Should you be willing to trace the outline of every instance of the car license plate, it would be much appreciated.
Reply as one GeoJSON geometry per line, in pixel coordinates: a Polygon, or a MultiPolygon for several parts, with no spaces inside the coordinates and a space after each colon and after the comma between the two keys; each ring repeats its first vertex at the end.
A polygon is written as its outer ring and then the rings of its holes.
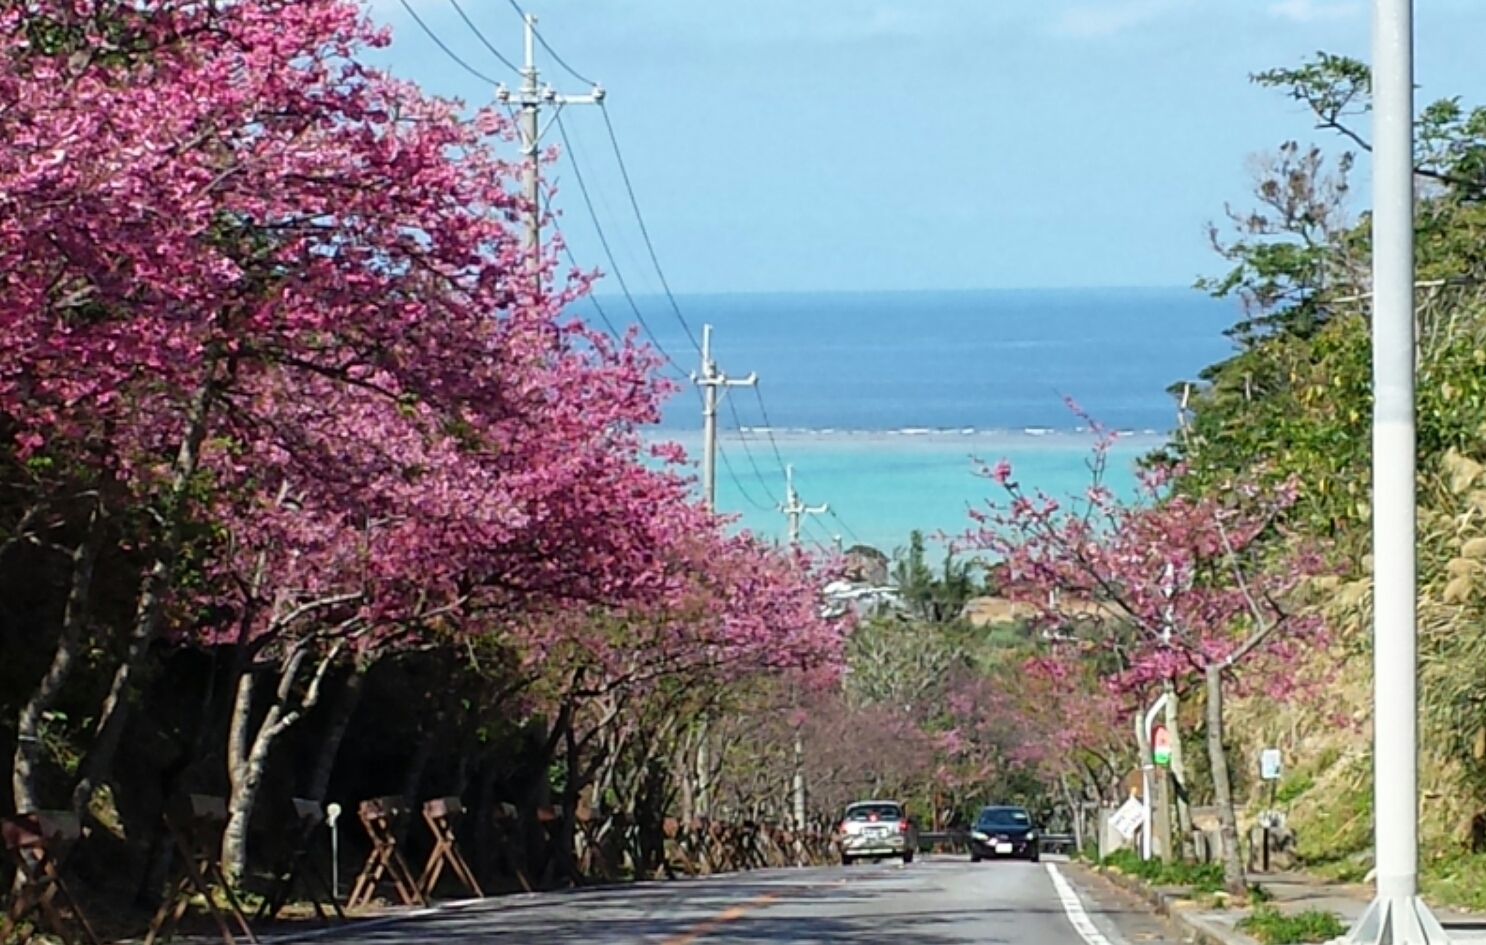
{"type": "Polygon", "coordinates": [[[870,837],[875,838],[885,837],[887,831],[885,827],[871,827],[866,829],[865,834],[870,837]]]}
{"type": "Polygon", "coordinates": [[[995,849],[998,854],[1009,854],[1013,852],[1013,845],[1008,842],[1000,842],[1002,843],[997,843],[995,849]]]}

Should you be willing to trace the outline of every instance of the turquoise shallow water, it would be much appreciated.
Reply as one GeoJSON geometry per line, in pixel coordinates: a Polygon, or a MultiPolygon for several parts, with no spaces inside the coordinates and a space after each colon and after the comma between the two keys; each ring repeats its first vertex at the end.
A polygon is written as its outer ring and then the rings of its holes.
{"type": "MultiPolygon", "coordinates": [[[[803,503],[829,504],[832,514],[808,516],[801,536],[807,544],[829,545],[838,535],[847,547],[860,541],[890,553],[906,544],[912,529],[958,536],[972,526],[968,509],[1005,496],[1000,486],[977,474],[976,457],[990,465],[1003,458],[1011,462],[1016,480],[1029,489],[1040,489],[1059,498],[1081,494],[1089,483],[1093,436],[1079,433],[859,433],[777,433],[778,458],[765,434],[755,432],[742,439],[735,430],[722,435],[718,479],[718,509],[741,516],[738,526],[781,542],[787,535],[787,518],[775,507],[786,491],[780,459],[794,467],[795,486],[803,503]]],[[[1165,441],[1159,434],[1139,434],[1120,438],[1111,452],[1107,482],[1120,495],[1134,494],[1136,459],[1165,441]]],[[[653,437],[678,442],[699,462],[700,433],[665,431],[653,437]]]]}
{"type": "MultiPolygon", "coordinates": [[[[865,542],[890,553],[905,544],[912,529],[960,535],[972,525],[966,512],[1001,490],[976,474],[975,460],[1011,460],[1022,483],[1061,497],[1084,492],[1092,436],[1073,431],[1084,422],[1064,401],[1071,397],[1096,421],[1118,429],[1144,432],[1118,442],[1109,484],[1124,494],[1134,486],[1133,460],[1161,443],[1176,417],[1170,386],[1232,352],[1223,331],[1238,314],[1234,306],[1188,289],[1054,290],[681,296],[673,313],[669,300],[641,297],[635,307],[646,314],[646,335],[676,360],[666,369],[681,385],[653,436],[676,440],[699,458],[701,411],[690,373],[699,365],[698,333],[704,323],[713,326],[712,352],[721,370],[736,378],[757,372],[757,387],[729,390],[718,413],[722,436],[718,508],[741,515],[741,525],[769,538],[785,538],[787,521],[775,507],[785,494],[781,460],[794,465],[799,493],[807,503],[829,503],[835,514],[808,518],[805,539],[820,544],[865,542]],[[763,432],[775,430],[780,458],[763,432]],[[674,313],[690,318],[689,330],[674,313]]],[[[627,306],[606,298],[606,316],[626,323],[627,306]]]]}

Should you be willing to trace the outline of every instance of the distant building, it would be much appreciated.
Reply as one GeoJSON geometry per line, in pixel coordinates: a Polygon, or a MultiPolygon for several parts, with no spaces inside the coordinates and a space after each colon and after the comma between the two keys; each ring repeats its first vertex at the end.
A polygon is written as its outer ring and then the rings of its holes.
{"type": "Polygon", "coordinates": [[[852,583],[881,587],[888,584],[890,560],[887,555],[875,548],[862,544],[858,544],[846,550],[844,557],[845,568],[844,579],[852,583]]]}
{"type": "Polygon", "coordinates": [[[823,591],[828,607],[837,614],[852,611],[859,618],[869,617],[887,608],[897,608],[901,602],[894,588],[887,586],[875,586],[840,580],[827,584],[823,591]]]}

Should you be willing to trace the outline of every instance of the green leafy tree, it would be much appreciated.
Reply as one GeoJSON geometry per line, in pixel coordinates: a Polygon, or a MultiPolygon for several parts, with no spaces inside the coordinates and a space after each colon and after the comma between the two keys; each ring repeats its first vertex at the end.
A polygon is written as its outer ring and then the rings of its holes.
{"type": "MultiPolygon", "coordinates": [[[[1369,317],[1370,219],[1349,212],[1349,175],[1357,151],[1371,146],[1354,125],[1369,109],[1368,67],[1356,60],[1324,53],[1296,68],[1271,70],[1253,76],[1255,83],[1279,90],[1313,110],[1318,129],[1336,132],[1350,148],[1331,161],[1321,149],[1287,142],[1271,157],[1255,160],[1255,208],[1240,212],[1228,207],[1229,229],[1210,228],[1214,247],[1230,266],[1224,274],[1197,282],[1213,295],[1240,300],[1244,314],[1228,333],[1237,347],[1234,355],[1171,389],[1184,403],[1184,428],[1171,447],[1151,457],[1151,462],[1184,464],[1183,490],[1210,491],[1245,475],[1274,484],[1296,475],[1304,487],[1292,514],[1316,531],[1361,551],[1368,511],[1371,392],[1369,317]]],[[[1448,449],[1470,449],[1486,424],[1480,291],[1486,260],[1486,109],[1467,110],[1453,97],[1428,105],[1418,116],[1416,169],[1423,180],[1418,214],[1419,328],[1419,451],[1425,468],[1448,449]]]]}
{"type": "MultiPolygon", "coordinates": [[[[1371,149],[1363,124],[1370,107],[1369,68],[1357,60],[1322,53],[1296,67],[1270,70],[1252,78],[1309,108],[1318,130],[1335,135],[1343,147],[1334,158],[1321,149],[1286,142],[1274,156],[1257,161],[1254,210],[1228,213],[1229,226],[1212,229],[1214,246],[1228,266],[1221,275],[1197,283],[1215,295],[1241,301],[1244,314],[1229,333],[1236,347],[1230,357],[1171,389],[1184,403],[1182,430],[1169,447],[1147,459],[1154,464],[1181,462],[1178,490],[1209,495],[1248,474],[1263,485],[1295,477],[1300,493],[1289,513],[1292,524],[1334,540],[1343,585],[1335,596],[1353,645],[1363,646],[1369,615],[1371,356],[1369,214],[1352,211],[1348,176],[1356,155],[1371,149]]],[[[1449,810],[1435,809],[1428,836],[1486,821],[1486,699],[1479,681],[1486,667],[1486,635],[1479,617],[1486,547],[1476,527],[1486,500],[1481,471],[1486,454],[1486,108],[1469,108],[1452,96],[1422,107],[1416,121],[1416,242],[1417,428],[1420,477],[1421,681],[1427,738],[1441,750],[1427,760],[1424,783],[1452,799],[1449,810]]]]}
{"type": "Polygon", "coordinates": [[[911,533],[908,549],[899,552],[892,573],[892,580],[905,607],[914,618],[937,624],[945,624],[961,619],[965,606],[971,599],[984,593],[984,586],[975,578],[973,562],[957,559],[952,549],[947,550],[940,569],[936,572],[928,563],[925,540],[921,531],[915,530],[911,533]]]}

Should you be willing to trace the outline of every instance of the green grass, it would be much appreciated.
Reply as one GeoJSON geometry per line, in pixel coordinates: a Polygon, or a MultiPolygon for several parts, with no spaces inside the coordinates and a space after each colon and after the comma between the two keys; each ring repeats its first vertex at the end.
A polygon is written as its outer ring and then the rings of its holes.
{"type": "Polygon", "coordinates": [[[1237,929],[1251,936],[1265,945],[1301,945],[1305,943],[1322,943],[1339,937],[1346,933],[1346,928],[1337,916],[1330,912],[1313,909],[1287,916],[1270,905],[1260,905],[1237,923],[1237,929]]]}
{"type": "Polygon", "coordinates": [[[1159,886],[1185,887],[1196,893],[1211,893],[1222,889],[1223,877],[1221,865],[1214,863],[1195,864],[1178,861],[1168,863],[1157,859],[1141,860],[1135,852],[1128,850],[1118,850],[1102,860],[1101,865],[1115,869],[1122,873],[1139,878],[1152,885],[1159,886]]]}
{"type": "Polygon", "coordinates": [[[1345,859],[1357,852],[1370,849],[1373,837],[1371,819],[1372,795],[1371,779],[1367,778],[1338,790],[1332,788],[1324,803],[1313,807],[1303,819],[1299,816],[1292,818],[1297,838],[1298,853],[1302,861],[1311,864],[1329,863],[1345,859]]]}
{"type": "Polygon", "coordinates": [[[1486,911],[1486,854],[1459,853],[1453,856],[1443,856],[1426,860],[1421,871],[1421,887],[1425,895],[1435,902],[1466,908],[1475,911],[1486,911]]]}
{"type": "Polygon", "coordinates": [[[1292,774],[1280,783],[1276,792],[1275,799],[1276,805],[1288,806],[1307,792],[1314,786],[1314,779],[1309,772],[1298,772],[1292,774]]]}

